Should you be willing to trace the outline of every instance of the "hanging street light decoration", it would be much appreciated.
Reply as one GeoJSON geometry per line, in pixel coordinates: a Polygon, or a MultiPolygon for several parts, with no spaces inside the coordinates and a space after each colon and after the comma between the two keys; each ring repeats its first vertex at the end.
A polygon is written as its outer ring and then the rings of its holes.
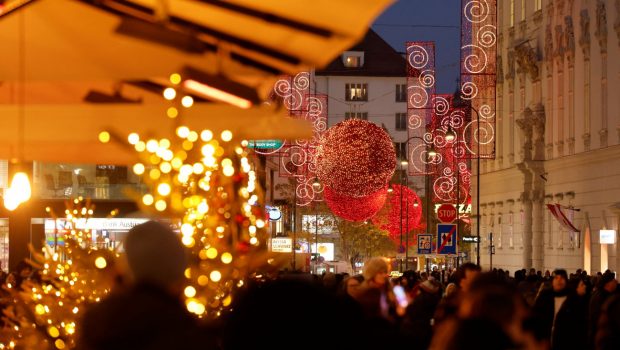
{"type": "Polygon", "coordinates": [[[396,155],[391,138],[383,129],[373,123],[364,120],[350,119],[339,123],[328,129],[319,145],[317,159],[317,175],[321,182],[335,192],[352,197],[363,197],[375,193],[386,186],[395,171],[396,161],[396,155]]]}
{"type": "MultiPolygon", "coordinates": [[[[379,228],[388,232],[390,239],[398,245],[402,243],[400,240],[401,228],[407,228],[410,230],[420,228],[422,213],[422,203],[416,192],[406,186],[397,184],[391,184],[392,191],[389,194],[384,208],[376,215],[371,219],[372,223],[379,228]]],[[[408,240],[410,245],[415,244],[415,239],[408,240]]],[[[403,232],[403,234],[408,234],[408,232],[403,232]]]]}
{"type": "Polygon", "coordinates": [[[388,187],[383,188],[376,192],[370,195],[362,197],[352,197],[340,194],[334,191],[329,187],[324,187],[324,198],[328,206],[334,214],[348,221],[358,222],[367,220],[375,215],[385,204],[388,190],[388,187]]]}

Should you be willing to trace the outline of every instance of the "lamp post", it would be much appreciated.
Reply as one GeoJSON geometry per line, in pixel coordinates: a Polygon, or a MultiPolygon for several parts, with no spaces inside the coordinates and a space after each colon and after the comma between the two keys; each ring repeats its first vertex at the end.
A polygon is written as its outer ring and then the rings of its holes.
{"type": "MultiPolygon", "coordinates": [[[[421,136],[410,136],[405,142],[405,148],[408,152],[408,144],[413,139],[418,139],[422,141],[427,151],[427,158],[433,158],[437,153],[433,146],[425,141],[421,136]]],[[[405,264],[405,270],[408,269],[409,235],[408,204],[408,198],[407,196],[406,209],[406,216],[407,220],[406,227],[406,231],[405,264]]],[[[429,224],[430,216],[430,212],[429,208],[430,202],[428,180],[428,174],[425,174],[425,181],[426,213],[427,227],[429,224]]],[[[402,204],[402,195],[403,191],[402,186],[402,171],[399,180],[401,186],[400,197],[400,241],[401,247],[403,246],[402,215],[403,215],[402,204]]],[[[408,165],[407,157],[401,161],[401,171],[403,167],[408,165]]],[[[408,189],[408,174],[404,173],[406,186],[408,189]]],[[[401,264],[401,271],[402,269],[402,262],[401,264]]]]}
{"type": "Polygon", "coordinates": [[[480,115],[479,111],[470,104],[468,108],[475,112],[477,117],[478,122],[478,126],[476,130],[476,138],[477,148],[476,161],[477,165],[476,188],[476,235],[477,239],[476,244],[476,264],[480,267],[480,239],[481,241],[480,232],[480,221],[481,217],[480,212],[480,115]]]}
{"type": "MultiPolygon", "coordinates": [[[[476,264],[480,267],[480,217],[481,219],[480,210],[480,126],[478,121],[478,126],[476,130],[476,138],[477,148],[476,161],[477,165],[476,188],[476,219],[477,217],[476,234],[477,239],[476,242],[476,264]]],[[[480,115],[479,111],[475,108],[469,104],[468,108],[475,112],[477,117],[477,120],[480,121],[480,115]]],[[[446,139],[448,140],[447,136],[448,132],[452,131],[452,135],[456,136],[450,127],[446,135],[446,139]]],[[[457,219],[459,214],[458,207],[457,208],[457,219]]],[[[457,191],[457,203],[459,195],[457,191]]],[[[458,161],[457,163],[457,170],[458,168],[458,161]]],[[[458,176],[457,179],[458,182],[458,176]]]]}
{"type": "MultiPolygon", "coordinates": [[[[315,204],[315,258],[315,274],[319,275],[318,274],[318,269],[319,255],[320,257],[318,246],[318,209],[315,204]]],[[[320,189],[320,183],[317,177],[315,179],[312,185],[314,190],[316,191],[320,189]]]]}
{"type": "MultiPolygon", "coordinates": [[[[449,125],[445,135],[445,139],[450,142],[454,141],[451,147],[452,153],[456,161],[456,196],[455,200],[456,214],[456,218],[457,232],[459,232],[460,208],[460,173],[459,158],[454,147],[458,145],[458,133],[454,131],[451,125],[449,125]]],[[[456,262],[457,269],[459,265],[459,258],[457,253],[456,262]]]]}

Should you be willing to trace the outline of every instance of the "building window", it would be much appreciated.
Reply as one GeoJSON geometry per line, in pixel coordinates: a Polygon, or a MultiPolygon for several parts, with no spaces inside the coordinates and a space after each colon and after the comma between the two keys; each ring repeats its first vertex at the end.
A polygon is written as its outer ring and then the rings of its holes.
{"type": "Polygon", "coordinates": [[[521,10],[520,19],[521,21],[525,21],[526,13],[526,0],[521,0],[521,10]]]}
{"type": "Polygon", "coordinates": [[[368,113],[366,112],[345,112],[345,120],[351,119],[355,119],[368,120],[368,113]]]}
{"type": "Polygon", "coordinates": [[[403,130],[407,130],[407,114],[405,113],[396,113],[395,117],[396,117],[395,125],[396,125],[395,129],[398,130],[402,131],[403,130]]]}
{"type": "Polygon", "coordinates": [[[394,145],[396,153],[397,158],[398,160],[402,160],[407,159],[407,146],[406,148],[407,143],[405,142],[395,142],[394,145]]]}
{"type": "Polygon", "coordinates": [[[406,102],[407,96],[407,85],[405,84],[397,84],[396,86],[395,101],[398,102],[406,102]]]}
{"type": "Polygon", "coordinates": [[[510,0],[510,27],[514,27],[515,15],[515,5],[514,1],[516,0],[510,0]]]}
{"type": "Polygon", "coordinates": [[[344,63],[345,67],[352,68],[356,68],[361,66],[360,61],[361,63],[360,57],[358,56],[347,56],[344,61],[344,63]]]}
{"type": "Polygon", "coordinates": [[[342,61],[344,66],[348,68],[358,68],[363,67],[364,63],[364,52],[362,51],[345,51],[342,55],[342,61]]]}
{"type": "Polygon", "coordinates": [[[541,10],[542,8],[542,0],[535,0],[535,11],[541,10]]]}
{"type": "Polygon", "coordinates": [[[350,83],[345,85],[345,101],[368,101],[368,96],[367,92],[368,84],[363,84],[359,83],[359,84],[350,83]]]}

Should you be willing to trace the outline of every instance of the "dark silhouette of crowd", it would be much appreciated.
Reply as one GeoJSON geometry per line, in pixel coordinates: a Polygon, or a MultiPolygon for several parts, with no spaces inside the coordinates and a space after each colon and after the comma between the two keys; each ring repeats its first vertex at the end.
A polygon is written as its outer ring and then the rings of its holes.
{"type": "MultiPolygon", "coordinates": [[[[132,229],[127,236],[125,246],[129,273],[122,286],[101,302],[90,307],[81,321],[77,348],[91,350],[118,349],[325,349],[503,349],[582,349],[603,350],[620,349],[620,296],[616,276],[610,270],[592,276],[580,269],[570,274],[561,269],[553,271],[519,270],[512,274],[501,269],[484,272],[476,264],[466,263],[453,270],[407,271],[396,277],[389,276],[391,268],[382,257],[366,260],[362,273],[357,275],[326,273],[319,275],[297,272],[282,272],[277,275],[248,280],[235,296],[232,308],[215,321],[198,320],[187,311],[182,301],[183,273],[186,266],[185,252],[177,236],[167,227],[155,222],[147,222],[132,229]]],[[[3,282],[19,287],[23,280],[37,278],[37,272],[24,262],[15,273],[0,273],[3,282]]]]}

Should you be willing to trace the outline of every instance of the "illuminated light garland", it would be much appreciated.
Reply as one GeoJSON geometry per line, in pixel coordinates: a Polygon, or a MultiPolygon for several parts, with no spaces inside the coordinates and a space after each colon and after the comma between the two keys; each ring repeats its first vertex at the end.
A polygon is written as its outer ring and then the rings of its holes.
{"type": "MultiPolygon", "coordinates": [[[[391,184],[393,190],[389,196],[384,208],[376,215],[371,220],[374,225],[383,230],[388,231],[390,239],[400,245],[400,233],[407,234],[407,227],[410,230],[420,228],[420,224],[422,215],[422,205],[421,200],[413,190],[405,186],[395,184],[391,184]]],[[[412,246],[415,242],[411,238],[408,243],[412,246]]]]}
{"type": "Polygon", "coordinates": [[[360,221],[365,221],[373,216],[384,206],[387,195],[387,187],[384,188],[370,195],[363,197],[351,197],[334,192],[330,187],[324,187],[324,198],[328,206],[334,214],[346,220],[355,222],[360,221]]]}
{"type": "MultiPolygon", "coordinates": [[[[137,164],[144,164],[147,170],[141,174],[151,192],[136,199],[147,210],[153,210],[165,216],[180,219],[181,240],[191,254],[190,265],[185,271],[186,283],[184,290],[186,309],[200,317],[215,318],[232,305],[234,291],[247,283],[243,281],[265,268],[277,268],[280,261],[271,257],[267,251],[262,194],[257,183],[257,176],[247,157],[246,149],[240,145],[248,143],[235,140],[233,133],[227,129],[218,134],[210,130],[191,131],[187,126],[181,125],[176,128],[176,138],[169,140],[154,140],[157,147],[135,149],[139,152],[140,160],[137,164]]],[[[136,145],[142,142],[148,144],[148,140],[141,140],[139,135],[131,138],[136,145]]],[[[139,165],[133,169],[142,170],[139,165]]]]}
{"type": "Polygon", "coordinates": [[[351,197],[363,197],[374,193],[385,187],[394,172],[396,164],[396,157],[394,147],[389,134],[377,125],[364,120],[350,119],[339,123],[327,130],[317,150],[317,174],[321,182],[339,194],[351,197]]]}
{"type": "MultiPolygon", "coordinates": [[[[54,252],[47,244],[42,254],[32,251],[33,259],[29,262],[35,270],[39,270],[41,279],[25,280],[19,289],[9,283],[2,286],[12,302],[3,310],[5,326],[0,332],[0,349],[20,348],[25,349],[75,349],[77,336],[79,332],[79,319],[87,305],[98,302],[107,295],[114,285],[116,259],[118,255],[112,248],[98,247],[99,242],[94,242],[90,230],[86,228],[86,223],[93,213],[94,206],[79,198],[67,203],[65,214],[64,228],[58,234],[57,245],[54,252]]],[[[52,209],[46,210],[56,219],[52,209]]]]}

